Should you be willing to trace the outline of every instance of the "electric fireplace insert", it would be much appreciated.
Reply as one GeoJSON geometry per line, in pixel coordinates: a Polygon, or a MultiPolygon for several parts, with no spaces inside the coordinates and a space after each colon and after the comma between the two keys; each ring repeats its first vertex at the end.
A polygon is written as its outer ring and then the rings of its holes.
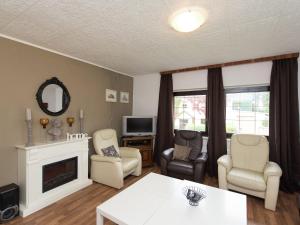
{"type": "Polygon", "coordinates": [[[62,185],[72,181],[78,178],[78,157],[75,157],[71,158],[56,162],[49,164],[43,166],[43,193],[62,185]]]}

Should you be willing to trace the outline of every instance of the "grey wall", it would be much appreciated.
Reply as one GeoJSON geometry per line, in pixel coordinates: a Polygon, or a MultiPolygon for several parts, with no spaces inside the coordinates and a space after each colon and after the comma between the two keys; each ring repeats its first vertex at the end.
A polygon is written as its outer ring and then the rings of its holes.
{"type": "Polygon", "coordinates": [[[17,182],[17,152],[14,146],[26,143],[25,108],[31,108],[33,115],[33,125],[34,141],[38,142],[45,140],[45,132],[39,124],[39,118],[44,117],[52,118],[40,110],[35,98],[36,92],[41,83],[54,76],[58,77],[65,85],[69,90],[71,97],[71,103],[69,108],[66,113],[58,117],[64,121],[64,131],[78,132],[78,119],[79,109],[83,108],[85,115],[85,129],[91,135],[96,129],[115,127],[120,135],[121,127],[121,115],[131,115],[132,111],[132,99],[133,79],[129,77],[75,60],[20,43],[3,38],[0,39],[0,131],[0,186],[6,184],[13,182],[17,182]],[[109,103],[105,102],[105,88],[114,89],[120,91],[126,91],[130,92],[130,104],[114,103],[109,103]],[[71,130],[66,126],[65,118],[69,116],[74,116],[76,120],[74,126],[71,130]]]}

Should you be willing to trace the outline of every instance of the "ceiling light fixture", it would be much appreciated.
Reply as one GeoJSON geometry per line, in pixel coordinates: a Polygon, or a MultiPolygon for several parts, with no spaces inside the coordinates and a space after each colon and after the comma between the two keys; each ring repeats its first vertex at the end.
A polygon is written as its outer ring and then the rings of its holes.
{"type": "Polygon", "coordinates": [[[188,7],[190,8],[185,8],[177,11],[172,15],[171,16],[169,20],[170,25],[177,31],[182,32],[190,32],[195,30],[198,28],[206,21],[207,15],[206,11],[204,9],[197,7],[188,7]]]}

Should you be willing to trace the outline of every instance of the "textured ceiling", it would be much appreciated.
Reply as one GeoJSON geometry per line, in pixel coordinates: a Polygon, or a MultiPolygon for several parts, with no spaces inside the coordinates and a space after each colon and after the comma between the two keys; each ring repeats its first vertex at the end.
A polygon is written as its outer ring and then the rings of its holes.
{"type": "Polygon", "coordinates": [[[24,0],[0,0],[0,33],[8,36],[56,51],[108,68],[131,75],[138,75],[172,69],[260,57],[299,51],[300,47],[300,0],[178,0],[24,0]],[[170,28],[168,24],[168,18],[174,11],[187,6],[199,6],[205,8],[208,12],[208,20],[201,28],[191,33],[179,33],[170,28]]]}

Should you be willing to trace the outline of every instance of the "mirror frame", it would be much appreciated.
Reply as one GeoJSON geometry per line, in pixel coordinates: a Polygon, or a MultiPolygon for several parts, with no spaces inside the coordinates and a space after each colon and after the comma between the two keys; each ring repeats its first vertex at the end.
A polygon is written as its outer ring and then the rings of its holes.
{"type": "Polygon", "coordinates": [[[52,78],[47,80],[43,83],[40,86],[36,94],[36,98],[39,105],[39,106],[43,112],[51,116],[58,116],[63,114],[68,108],[70,104],[71,100],[71,98],[69,92],[65,86],[61,81],[59,81],[57,77],[52,77],[52,78]],[[45,88],[51,84],[55,84],[59,86],[63,89],[63,102],[67,103],[64,105],[63,106],[62,110],[55,112],[50,111],[44,107],[42,99],[42,95],[45,88]]]}

